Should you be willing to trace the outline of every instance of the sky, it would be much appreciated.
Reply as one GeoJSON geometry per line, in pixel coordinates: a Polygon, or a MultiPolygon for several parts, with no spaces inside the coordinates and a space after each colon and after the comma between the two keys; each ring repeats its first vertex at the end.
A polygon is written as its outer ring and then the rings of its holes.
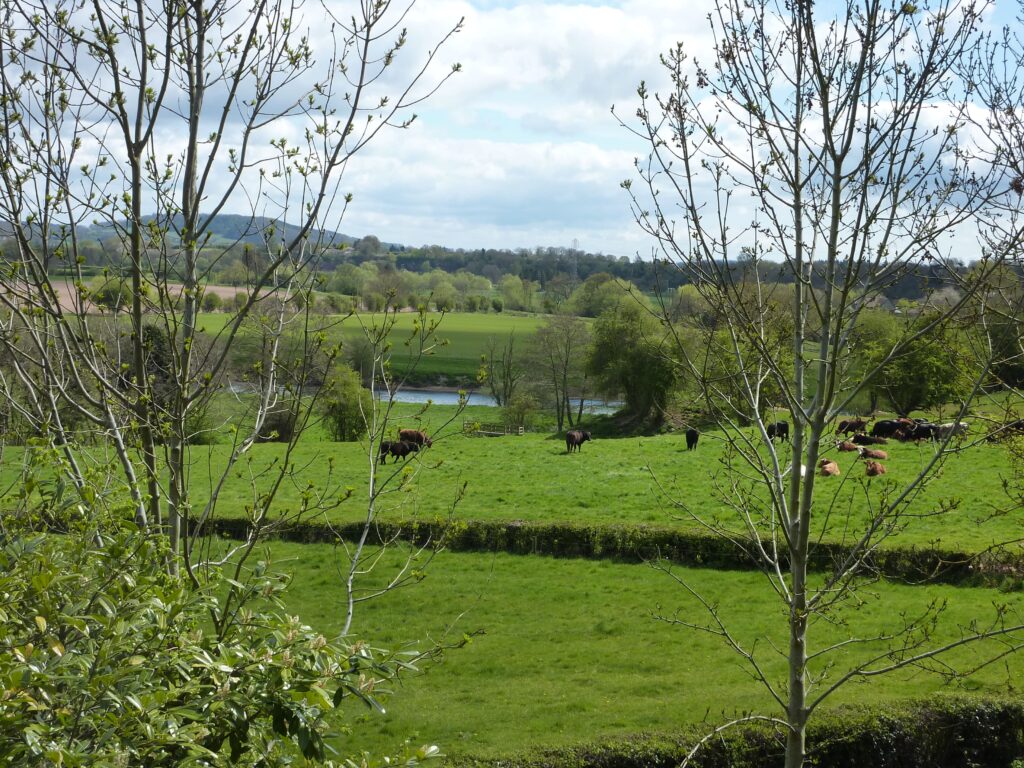
{"type": "Polygon", "coordinates": [[[538,246],[570,247],[619,256],[650,256],[651,246],[631,217],[628,197],[619,183],[633,176],[633,159],[644,152],[643,143],[618,124],[611,107],[628,120],[639,105],[636,90],[641,81],[665,87],[659,55],[681,39],[697,51],[705,38],[707,5],[703,0],[609,0],[603,3],[496,0],[420,0],[406,19],[410,42],[401,52],[408,64],[422,56],[449,27],[464,17],[464,27],[438,53],[435,77],[458,61],[463,69],[417,110],[417,119],[410,129],[381,136],[347,169],[342,187],[354,196],[340,230],[352,236],[376,235],[383,241],[414,246],[436,244],[454,248],[532,248],[538,246]]]}

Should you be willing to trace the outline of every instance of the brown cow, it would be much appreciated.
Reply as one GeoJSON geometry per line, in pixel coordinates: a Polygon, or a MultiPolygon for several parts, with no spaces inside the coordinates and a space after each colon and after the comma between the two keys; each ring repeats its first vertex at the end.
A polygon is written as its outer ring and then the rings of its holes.
{"type": "Polygon", "coordinates": [[[888,456],[886,452],[878,449],[865,449],[860,450],[860,457],[868,459],[886,460],[888,456]]]}
{"type": "Polygon", "coordinates": [[[841,473],[839,466],[835,461],[824,457],[819,463],[819,474],[822,476],[839,476],[841,473]]]}
{"type": "Polygon", "coordinates": [[[590,431],[582,430],[571,430],[567,432],[565,437],[567,453],[573,452],[573,449],[580,452],[582,443],[592,439],[590,431]]]}
{"type": "Polygon", "coordinates": [[[399,429],[399,440],[415,444],[421,446],[431,447],[432,443],[431,438],[424,432],[420,430],[408,429],[399,429]]]}
{"type": "Polygon", "coordinates": [[[837,441],[836,446],[838,451],[844,452],[859,451],[859,446],[852,442],[843,440],[845,441],[837,441]]]}
{"type": "Polygon", "coordinates": [[[886,472],[885,466],[876,461],[868,460],[865,465],[866,469],[866,475],[870,477],[884,475],[886,472]]]}
{"type": "Polygon", "coordinates": [[[860,418],[853,418],[855,419],[841,420],[839,423],[836,431],[845,435],[852,433],[862,432],[866,431],[867,425],[870,419],[860,418]]]}

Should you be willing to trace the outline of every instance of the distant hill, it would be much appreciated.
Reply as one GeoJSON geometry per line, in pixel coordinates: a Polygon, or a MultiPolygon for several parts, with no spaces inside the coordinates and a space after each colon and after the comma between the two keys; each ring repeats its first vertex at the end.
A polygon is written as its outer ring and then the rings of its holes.
{"type": "MultiPolygon", "coordinates": [[[[260,245],[264,242],[264,233],[274,222],[266,217],[253,217],[231,214],[220,214],[213,219],[208,229],[212,237],[211,244],[223,246],[239,243],[243,244],[260,245]]],[[[115,227],[111,224],[98,224],[79,228],[78,232],[79,238],[102,241],[115,235],[115,227]]],[[[358,239],[338,232],[314,230],[313,237],[328,242],[351,245],[358,239]]],[[[275,233],[275,240],[290,240],[300,229],[294,225],[277,223],[278,229],[275,233]]],[[[179,215],[174,222],[177,227],[181,227],[182,219],[179,215]]],[[[146,222],[152,220],[151,216],[145,218],[146,222]]]]}

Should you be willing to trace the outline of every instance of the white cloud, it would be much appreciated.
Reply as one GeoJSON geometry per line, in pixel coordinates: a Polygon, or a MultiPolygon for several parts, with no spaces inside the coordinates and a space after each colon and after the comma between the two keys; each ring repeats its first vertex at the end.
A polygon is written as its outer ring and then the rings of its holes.
{"type": "Polygon", "coordinates": [[[619,126],[609,110],[614,103],[627,118],[636,107],[636,88],[641,80],[665,86],[659,55],[681,38],[708,57],[704,1],[683,8],[673,0],[637,0],[600,4],[524,2],[485,7],[462,0],[433,0],[417,4],[406,19],[410,40],[401,53],[400,67],[389,75],[393,82],[412,71],[451,24],[465,16],[464,28],[438,53],[433,78],[440,77],[457,60],[464,70],[419,109],[422,118],[408,131],[382,138],[352,164],[343,185],[356,196],[342,229],[354,235],[372,233],[388,241],[411,244],[436,243],[460,247],[529,247],[537,245],[568,245],[577,237],[582,248],[628,255],[647,248],[631,219],[628,202],[618,183],[632,174],[632,160],[644,147],[619,126]]]}

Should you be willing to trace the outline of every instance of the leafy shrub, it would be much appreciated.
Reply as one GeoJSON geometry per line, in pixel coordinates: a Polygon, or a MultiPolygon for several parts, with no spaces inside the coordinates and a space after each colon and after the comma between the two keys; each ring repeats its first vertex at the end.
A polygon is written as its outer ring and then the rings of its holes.
{"type": "Polygon", "coordinates": [[[325,427],[335,441],[354,441],[366,433],[366,420],[372,407],[371,393],[362,386],[359,373],[344,365],[336,365],[321,397],[321,405],[325,427]]]}
{"type": "MultiPolygon", "coordinates": [[[[287,582],[264,561],[226,577],[215,568],[203,570],[198,584],[167,573],[170,554],[164,536],[137,529],[124,509],[82,508],[77,497],[62,504],[65,533],[58,535],[41,526],[38,514],[9,514],[0,533],[0,672],[5,692],[0,699],[0,751],[6,765],[267,766],[294,764],[299,755],[327,766],[324,739],[329,714],[348,697],[376,706],[372,692],[404,665],[363,644],[327,638],[282,611],[279,598],[287,582]]],[[[432,752],[428,748],[403,756],[414,763],[432,752]]],[[[45,495],[61,500],[56,483],[45,495]]],[[[332,715],[331,729],[338,732],[338,715],[332,715]]]]}
{"type": "Polygon", "coordinates": [[[289,442],[293,437],[297,420],[296,403],[287,401],[279,404],[277,408],[267,413],[264,419],[263,425],[257,438],[256,442],[289,442]]]}
{"type": "Polygon", "coordinates": [[[205,312],[214,312],[222,309],[224,302],[220,295],[212,291],[204,294],[202,300],[202,310],[205,312]]]}

